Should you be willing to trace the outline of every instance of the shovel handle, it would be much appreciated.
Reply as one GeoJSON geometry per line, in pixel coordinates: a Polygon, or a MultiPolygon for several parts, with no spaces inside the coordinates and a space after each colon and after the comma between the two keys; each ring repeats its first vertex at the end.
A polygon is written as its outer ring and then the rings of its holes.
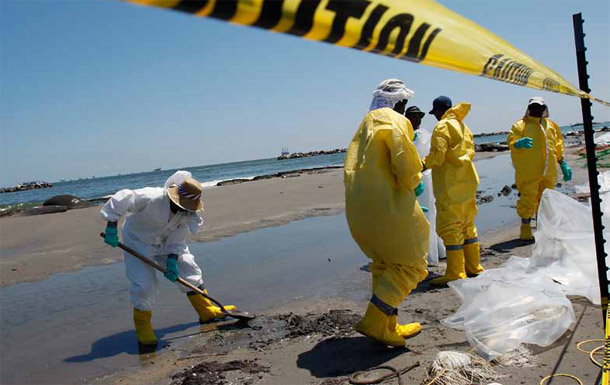
{"type": "MultiPolygon", "coordinates": [[[[143,256],[134,250],[127,246],[119,242],[118,247],[130,254],[155,269],[165,274],[167,270],[163,267],[155,262],[143,256]]],[[[226,316],[231,314],[227,311],[222,304],[213,298],[208,295],[202,290],[179,277],[176,282],[177,282],[187,287],[193,291],[201,295],[216,304],[226,316]]],[[[105,239],[105,233],[101,232],[100,236],[105,239]]]]}

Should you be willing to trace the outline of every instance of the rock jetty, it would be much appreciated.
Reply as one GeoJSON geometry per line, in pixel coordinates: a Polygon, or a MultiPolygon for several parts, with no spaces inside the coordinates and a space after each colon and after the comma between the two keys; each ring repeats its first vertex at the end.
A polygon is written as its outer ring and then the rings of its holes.
{"type": "Polygon", "coordinates": [[[505,144],[507,143],[484,143],[480,144],[475,144],[475,151],[478,152],[497,152],[508,151],[509,149],[508,145],[505,144]]]}
{"type": "Polygon", "coordinates": [[[276,159],[280,160],[293,159],[309,157],[315,156],[335,154],[338,153],[343,153],[347,152],[347,149],[336,149],[332,150],[324,151],[325,150],[320,151],[306,152],[308,153],[297,152],[280,156],[276,159]]]}
{"type": "Polygon", "coordinates": [[[38,181],[34,182],[29,182],[21,184],[19,184],[13,187],[1,188],[0,189],[0,193],[16,192],[36,189],[47,188],[53,187],[51,183],[45,182],[38,181]]]}
{"type": "Polygon", "coordinates": [[[510,133],[507,131],[500,131],[500,132],[482,133],[475,134],[472,136],[476,138],[479,137],[485,137],[503,135],[507,135],[510,133]]]}

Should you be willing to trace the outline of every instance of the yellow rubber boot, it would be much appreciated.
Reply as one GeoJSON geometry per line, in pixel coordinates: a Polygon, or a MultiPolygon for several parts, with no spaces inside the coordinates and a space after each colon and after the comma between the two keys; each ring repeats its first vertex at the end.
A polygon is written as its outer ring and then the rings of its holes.
{"type": "Polygon", "coordinates": [[[404,338],[397,333],[397,329],[396,316],[389,316],[382,312],[378,307],[371,303],[370,303],[362,320],[354,327],[357,332],[385,345],[399,347],[404,347],[406,343],[404,338]]]}
{"type": "Polygon", "coordinates": [[[467,278],[465,270],[465,264],[464,249],[459,249],[457,250],[446,250],[447,258],[447,268],[444,276],[433,279],[430,282],[431,285],[436,286],[443,286],[452,281],[467,278]]]}
{"type": "MultiPolygon", "coordinates": [[[[396,326],[396,331],[402,338],[407,339],[414,337],[420,333],[422,329],[422,327],[420,323],[411,323],[403,325],[397,323],[396,326]]],[[[392,316],[395,317],[397,316],[392,316]]]]}
{"type": "MultiPolygon", "coordinates": [[[[201,295],[194,292],[188,292],[187,296],[191,304],[198,314],[200,323],[205,323],[209,322],[213,320],[222,319],[226,317],[226,316],[219,307],[213,305],[211,301],[201,295]]],[[[234,310],[237,308],[232,305],[226,305],[223,307],[227,310],[234,310]]],[[[207,294],[207,289],[203,292],[207,294]]]]}
{"type": "Polygon", "coordinates": [[[155,335],[151,324],[152,312],[150,311],[142,311],[136,308],[133,308],[133,318],[138,341],[140,344],[153,346],[157,345],[157,340],[155,335]]]}
{"type": "Polygon", "coordinates": [[[533,241],[534,237],[532,233],[531,225],[528,221],[528,223],[523,223],[521,224],[520,233],[520,239],[524,241],[533,241]]]}
{"type": "Polygon", "coordinates": [[[465,243],[463,248],[465,260],[465,267],[466,273],[468,277],[474,277],[485,271],[481,264],[480,251],[480,245],[477,241],[469,244],[465,243]]]}

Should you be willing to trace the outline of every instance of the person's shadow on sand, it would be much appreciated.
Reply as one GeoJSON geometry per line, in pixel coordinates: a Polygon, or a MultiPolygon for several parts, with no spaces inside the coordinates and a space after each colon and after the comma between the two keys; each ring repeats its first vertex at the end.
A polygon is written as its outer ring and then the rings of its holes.
{"type": "MultiPolygon", "coordinates": [[[[154,353],[150,349],[142,350],[138,345],[135,330],[129,330],[102,338],[94,342],[91,346],[90,352],[86,354],[71,357],[64,359],[64,362],[76,363],[93,361],[97,359],[112,357],[124,353],[131,355],[145,354],[154,353]]],[[[158,340],[157,351],[169,345],[169,341],[190,336],[199,334],[206,331],[211,327],[215,330],[220,330],[245,327],[248,327],[235,322],[228,322],[215,325],[214,324],[200,325],[199,322],[192,322],[154,330],[158,340]],[[183,331],[197,326],[201,328],[189,334],[170,338],[164,340],[163,337],[169,334],[183,331]]]]}
{"type": "MultiPolygon", "coordinates": [[[[138,346],[135,330],[131,330],[104,337],[94,342],[91,346],[90,352],[86,354],[71,357],[64,359],[64,362],[76,363],[93,361],[97,359],[110,357],[125,353],[131,355],[137,355],[141,353],[138,346]]],[[[194,327],[199,326],[199,322],[192,322],[155,330],[155,333],[158,339],[158,350],[164,347],[168,343],[162,339],[167,334],[178,332],[194,327]]]]}
{"type": "Polygon", "coordinates": [[[348,375],[358,371],[372,368],[382,364],[400,355],[411,351],[407,348],[389,348],[384,345],[378,344],[365,337],[345,337],[341,338],[332,338],[321,341],[312,349],[299,355],[297,361],[297,367],[309,370],[312,375],[318,378],[334,377],[348,375]]]}

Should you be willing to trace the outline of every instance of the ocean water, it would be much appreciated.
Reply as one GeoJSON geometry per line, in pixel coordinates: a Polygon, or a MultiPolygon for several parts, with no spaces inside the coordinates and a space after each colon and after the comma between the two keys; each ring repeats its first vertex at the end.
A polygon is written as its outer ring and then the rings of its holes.
{"type": "MultiPolygon", "coordinates": [[[[6,209],[18,204],[40,204],[54,195],[69,194],[85,199],[97,198],[112,194],[124,188],[135,189],[150,186],[162,186],[168,177],[178,169],[172,169],[140,173],[61,182],[54,182],[51,188],[0,194],[0,209],[6,209]]],[[[197,180],[201,181],[205,188],[214,187],[219,181],[241,178],[245,179],[282,172],[319,167],[339,166],[344,163],[344,153],[339,153],[312,157],[279,161],[275,158],[192,167],[182,169],[190,171],[197,180]]],[[[505,135],[495,135],[475,138],[477,144],[503,142],[507,139],[505,135]]],[[[567,126],[561,128],[564,133],[571,131],[582,131],[582,126],[567,126]]],[[[600,128],[608,123],[595,124],[593,128],[600,128]]]]}
{"type": "MultiPolygon", "coordinates": [[[[177,169],[165,170],[131,174],[53,183],[53,187],[49,188],[0,194],[0,207],[24,203],[41,203],[55,195],[70,194],[85,199],[99,198],[116,192],[122,189],[135,189],[150,186],[162,186],[165,182],[177,169]]],[[[211,188],[221,181],[240,178],[249,179],[258,176],[303,169],[332,166],[341,166],[344,162],[344,153],[339,153],[298,159],[278,160],[274,158],[201,166],[181,168],[192,173],[194,178],[202,182],[204,188],[211,188]]]]}

